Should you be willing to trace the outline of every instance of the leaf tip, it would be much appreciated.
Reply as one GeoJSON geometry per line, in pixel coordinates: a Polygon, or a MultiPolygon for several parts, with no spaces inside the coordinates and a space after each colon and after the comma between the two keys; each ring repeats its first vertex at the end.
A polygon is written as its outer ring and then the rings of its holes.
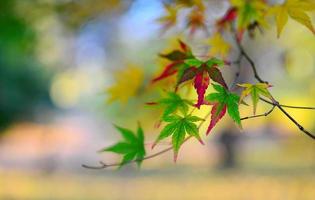
{"type": "Polygon", "coordinates": [[[178,156],[178,152],[174,152],[174,156],[173,160],[174,158],[174,163],[178,162],[177,161],[178,156]]]}
{"type": "Polygon", "coordinates": [[[204,145],[206,144],[202,141],[203,140],[199,138],[198,141],[203,145],[204,145]]]}

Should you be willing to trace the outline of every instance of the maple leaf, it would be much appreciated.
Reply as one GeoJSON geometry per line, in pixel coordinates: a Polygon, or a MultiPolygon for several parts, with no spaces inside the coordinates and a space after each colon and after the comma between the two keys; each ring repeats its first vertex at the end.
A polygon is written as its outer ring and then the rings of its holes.
{"type": "Polygon", "coordinates": [[[176,25],[177,21],[177,17],[178,9],[177,7],[169,4],[164,4],[164,8],[167,14],[166,15],[161,17],[156,20],[163,25],[163,29],[166,30],[170,28],[175,25],[176,25]]]}
{"type": "Polygon", "coordinates": [[[180,40],[178,40],[179,46],[180,44],[180,49],[177,49],[170,52],[166,54],[160,54],[161,57],[167,59],[172,62],[164,67],[164,70],[156,77],[152,80],[152,83],[159,81],[173,75],[177,73],[179,69],[184,63],[183,61],[186,59],[193,57],[190,47],[180,40]]]}
{"type": "Polygon", "coordinates": [[[220,33],[216,33],[206,42],[210,45],[210,49],[209,54],[212,56],[222,56],[220,57],[225,58],[228,54],[230,50],[231,47],[229,43],[227,43],[221,35],[220,33]]]}
{"type": "Polygon", "coordinates": [[[191,13],[187,16],[187,27],[190,28],[190,34],[191,36],[195,33],[197,29],[202,29],[206,31],[204,32],[207,32],[207,28],[205,24],[206,20],[205,14],[204,10],[199,8],[200,7],[195,7],[197,8],[192,9],[191,13]]]}
{"type": "Polygon", "coordinates": [[[109,103],[111,103],[115,101],[119,101],[123,104],[127,103],[130,97],[132,97],[136,95],[140,88],[143,81],[143,71],[139,68],[131,66],[125,69],[117,71],[114,75],[115,79],[116,82],[105,91],[108,93],[109,97],[107,101],[109,103]]]}
{"type": "Polygon", "coordinates": [[[236,7],[232,7],[228,9],[224,15],[224,16],[217,20],[216,25],[217,26],[219,31],[221,31],[228,25],[229,25],[236,20],[237,16],[237,11],[236,7]]]}
{"type": "Polygon", "coordinates": [[[312,24],[311,19],[306,13],[306,11],[310,11],[315,9],[315,5],[314,1],[300,0],[287,0],[281,5],[277,5],[271,8],[270,13],[274,15],[275,15],[277,28],[277,37],[279,38],[283,29],[286,24],[288,20],[289,16],[296,21],[301,24],[305,26],[311,31],[315,34],[315,30],[312,24]]]}
{"type": "Polygon", "coordinates": [[[226,113],[227,110],[229,115],[233,120],[233,121],[241,127],[241,123],[239,111],[239,105],[240,97],[237,95],[228,91],[228,90],[220,85],[214,84],[212,84],[214,88],[217,92],[216,93],[212,93],[206,96],[205,100],[209,103],[208,104],[212,105],[211,114],[211,120],[207,130],[207,136],[213,128],[218,122],[226,113]]]}
{"type": "Polygon", "coordinates": [[[188,68],[186,67],[183,72],[181,76],[178,80],[178,84],[194,79],[194,86],[196,90],[198,95],[198,99],[196,105],[195,105],[198,109],[203,104],[204,100],[204,96],[210,82],[210,78],[211,79],[227,88],[227,86],[220,71],[216,66],[220,66],[225,65],[223,61],[216,58],[212,58],[204,62],[199,60],[195,58],[196,59],[189,59],[185,60],[185,64],[187,64],[188,68]]]}
{"type": "Polygon", "coordinates": [[[185,82],[192,80],[194,81],[194,86],[197,92],[198,96],[198,100],[195,106],[198,108],[203,104],[204,100],[204,95],[207,89],[211,79],[216,82],[227,88],[227,86],[220,71],[217,67],[224,65],[224,61],[221,60],[214,57],[206,61],[202,61],[196,58],[192,53],[190,48],[184,43],[180,41],[181,49],[173,51],[167,54],[162,54],[161,56],[173,62],[166,66],[161,74],[151,81],[154,82],[161,80],[177,73],[177,79],[176,90],[179,85],[185,82]],[[181,59],[186,56],[186,58],[182,60],[181,59]]]}
{"type": "Polygon", "coordinates": [[[189,135],[195,137],[202,144],[204,144],[200,137],[198,128],[195,122],[204,120],[200,118],[195,116],[189,115],[182,117],[178,115],[171,115],[169,116],[164,118],[164,121],[169,123],[163,128],[163,129],[153,145],[152,148],[160,141],[170,136],[172,136],[172,144],[174,152],[174,161],[176,162],[179,150],[185,139],[186,135],[189,135]]]}
{"type": "Polygon", "coordinates": [[[246,83],[244,84],[239,84],[237,85],[244,88],[244,89],[241,94],[240,100],[239,102],[243,101],[243,100],[246,96],[251,95],[252,100],[253,104],[253,113],[256,114],[256,110],[259,99],[261,95],[266,97],[270,99],[272,99],[272,97],[268,90],[268,88],[271,86],[265,83],[260,83],[252,84],[246,83]]]}
{"type": "Polygon", "coordinates": [[[159,100],[160,101],[154,102],[150,102],[146,104],[153,105],[157,105],[155,104],[161,105],[165,107],[163,115],[163,118],[168,116],[173,113],[177,111],[179,111],[183,114],[186,115],[189,108],[189,105],[193,105],[192,102],[186,99],[182,99],[179,95],[174,92],[168,92],[166,97],[159,100]]]}
{"type": "Polygon", "coordinates": [[[143,159],[146,154],[144,144],[144,135],[143,130],[139,123],[136,135],[135,133],[134,133],[130,130],[117,126],[115,126],[122,136],[124,140],[113,145],[109,147],[106,147],[98,152],[102,152],[106,151],[115,153],[123,155],[123,158],[120,164],[120,167],[130,162],[135,159],[139,167],[141,164],[143,159]]]}

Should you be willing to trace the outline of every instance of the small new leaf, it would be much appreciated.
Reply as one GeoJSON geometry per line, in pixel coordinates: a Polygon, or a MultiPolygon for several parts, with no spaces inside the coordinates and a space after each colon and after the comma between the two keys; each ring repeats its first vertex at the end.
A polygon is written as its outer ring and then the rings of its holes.
{"type": "Polygon", "coordinates": [[[115,153],[123,155],[123,158],[121,162],[120,167],[134,160],[137,162],[138,166],[140,166],[143,159],[146,153],[145,151],[144,144],[144,133],[139,123],[138,128],[138,129],[136,134],[131,131],[131,130],[127,129],[117,126],[115,126],[122,136],[124,140],[104,149],[100,150],[100,152],[102,152],[106,151],[115,153]]]}
{"type": "Polygon", "coordinates": [[[160,134],[153,145],[152,148],[160,141],[170,136],[172,136],[172,143],[174,154],[174,160],[176,163],[178,153],[181,146],[184,142],[187,134],[194,137],[199,140],[200,144],[204,144],[200,137],[198,128],[195,122],[202,120],[198,117],[190,115],[185,116],[183,117],[176,115],[171,115],[173,116],[169,116],[164,120],[168,122],[168,123],[161,132],[160,134]]]}
{"type": "Polygon", "coordinates": [[[239,84],[237,85],[244,88],[241,94],[240,101],[238,102],[242,102],[245,97],[249,95],[251,95],[252,100],[253,104],[253,112],[255,115],[256,111],[257,105],[259,101],[260,96],[264,96],[270,99],[272,99],[272,97],[268,90],[268,88],[271,86],[265,83],[261,83],[253,84],[246,83],[244,84],[239,84]]]}
{"type": "Polygon", "coordinates": [[[219,85],[213,84],[214,89],[218,92],[212,93],[206,96],[206,100],[210,105],[214,105],[212,106],[211,115],[211,119],[207,132],[208,135],[210,132],[220,119],[225,115],[225,114],[227,110],[229,115],[233,120],[233,121],[241,127],[241,123],[239,111],[239,107],[238,103],[240,98],[239,97],[239,96],[233,93],[229,92],[226,88],[219,85]]]}

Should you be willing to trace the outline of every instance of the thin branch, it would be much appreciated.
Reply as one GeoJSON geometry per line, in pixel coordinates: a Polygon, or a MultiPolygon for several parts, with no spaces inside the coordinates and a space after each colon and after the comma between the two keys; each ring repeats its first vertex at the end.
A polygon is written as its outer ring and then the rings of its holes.
{"type": "Polygon", "coordinates": [[[245,120],[253,118],[264,117],[265,117],[272,113],[275,107],[275,105],[273,105],[271,109],[268,111],[262,114],[249,116],[241,118],[240,120],[245,120]]]}
{"type": "MultiPolygon", "coordinates": [[[[290,114],[283,109],[283,107],[279,102],[272,98],[272,102],[269,102],[265,101],[266,103],[270,103],[279,109],[286,117],[290,119],[290,121],[294,123],[301,131],[311,138],[315,140],[315,135],[306,130],[303,126],[296,121],[290,114]]],[[[241,43],[237,38],[235,34],[235,36],[236,42],[239,49],[239,50],[247,60],[249,62],[252,69],[255,77],[259,82],[264,83],[268,83],[268,82],[263,80],[259,75],[258,73],[254,62],[245,51],[241,43]]],[[[287,106],[292,108],[296,108],[298,107],[292,106],[287,106]]]]}
{"type": "Polygon", "coordinates": [[[254,76],[259,82],[264,83],[268,83],[268,82],[263,80],[259,75],[257,71],[257,69],[254,62],[246,52],[241,44],[241,43],[238,39],[236,35],[235,36],[236,43],[238,47],[241,54],[245,57],[248,62],[249,62],[254,74],[254,76]]]}
{"type": "Polygon", "coordinates": [[[232,89],[236,86],[238,78],[239,78],[241,69],[241,61],[243,57],[243,55],[244,54],[240,53],[236,61],[232,62],[231,63],[231,64],[235,64],[237,67],[237,71],[236,71],[234,79],[230,87],[232,89]]]}
{"type": "MultiPolygon", "coordinates": [[[[279,104],[280,106],[285,108],[300,109],[315,110],[315,107],[301,106],[295,106],[289,105],[279,104]]],[[[273,102],[267,100],[263,98],[261,98],[259,99],[271,105],[274,105],[274,103],[271,103],[273,102]]]]}
{"type": "MultiPolygon", "coordinates": [[[[141,161],[150,159],[156,157],[169,151],[173,149],[173,147],[171,146],[167,148],[160,151],[156,153],[145,157],[141,159],[137,159],[127,162],[123,164],[129,164],[141,161]]],[[[101,161],[99,166],[93,166],[82,164],[82,167],[89,169],[97,170],[102,169],[106,169],[104,168],[110,167],[121,166],[121,162],[117,163],[107,164],[101,161]]],[[[204,124],[206,120],[202,120],[204,121],[201,121],[198,127],[198,129],[204,124]]],[[[184,143],[190,139],[192,138],[192,136],[188,136],[184,141],[183,143],[184,143]]],[[[208,118],[210,116],[211,112],[210,112],[204,117],[205,119],[208,118]]]]}
{"type": "Polygon", "coordinates": [[[285,111],[281,105],[277,101],[273,99],[273,102],[275,106],[279,108],[279,110],[287,116],[301,131],[310,137],[315,140],[315,135],[314,135],[308,131],[293,118],[290,114],[285,111]]]}

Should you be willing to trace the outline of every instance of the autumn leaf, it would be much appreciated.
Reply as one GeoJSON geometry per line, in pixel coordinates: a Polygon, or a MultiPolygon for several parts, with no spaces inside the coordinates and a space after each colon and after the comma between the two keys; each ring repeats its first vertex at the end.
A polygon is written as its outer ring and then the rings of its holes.
{"type": "Polygon", "coordinates": [[[173,51],[167,54],[162,54],[161,56],[173,62],[166,66],[161,74],[152,80],[153,83],[160,80],[164,79],[172,75],[177,74],[177,81],[176,90],[180,84],[188,81],[193,80],[195,89],[196,89],[198,96],[198,100],[195,106],[199,109],[204,101],[204,96],[209,84],[211,79],[216,82],[227,88],[227,86],[220,71],[218,67],[224,65],[224,61],[214,57],[204,61],[197,59],[192,53],[189,47],[184,43],[180,41],[181,49],[173,51]],[[186,59],[180,60],[184,57],[186,54],[186,59]],[[177,52],[181,52],[180,54],[177,52]]]}
{"type": "Polygon", "coordinates": [[[102,152],[106,151],[115,153],[123,155],[123,158],[120,164],[120,167],[134,160],[136,160],[136,161],[139,167],[140,166],[144,157],[146,154],[144,146],[144,135],[143,130],[139,123],[136,135],[135,133],[134,133],[130,130],[117,126],[115,126],[122,136],[124,140],[113,145],[109,147],[106,147],[98,152],[102,152]]]}
{"type": "Polygon", "coordinates": [[[190,34],[191,36],[195,33],[197,29],[203,29],[206,33],[207,31],[206,22],[205,11],[197,7],[193,9],[192,9],[190,14],[188,15],[186,20],[187,22],[187,26],[190,30],[190,34]]]}
{"type": "Polygon", "coordinates": [[[228,111],[229,116],[233,119],[235,123],[239,125],[241,128],[241,123],[239,111],[239,104],[240,97],[237,95],[228,91],[227,89],[219,85],[213,84],[214,89],[218,92],[212,93],[208,95],[207,95],[205,99],[208,104],[212,105],[211,114],[211,120],[207,130],[207,135],[208,135],[222,117],[225,115],[226,111],[228,111]]]}
{"type": "Polygon", "coordinates": [[[271,8],[270,11],[271,14],[275,15],[276,22],[277,28],[277,37],[281,37],[280,36],[284,27],[287,23],[289,17],[301,24],[305,26],[311,31],[315,34],[315,30],[311,21],[311,19],[306,13],[306,11],[310,11],[315,9],[315,4],[313,1],[301,0],[287,0],[281,5],[277,5],[271,8]]]}
{"type": "Polygon", "coordinates": [[[180,44],[180,49],[176,49],[168,53],[164,54],[160,54],[160,57],[164,58],[170,61],[171,61],[171,63],[165,66],[163,71],[156,77],[152,80],[152,83],[162,80],[177,73],[180,67],[184,64],[184,60],[189,58],[193,57],[190,47],[186,44],[180,40],[178,40],[179,46],[180,44]]]}
{"type": "Polygon", "coordinates": [[[172,136],[172,143],[174,154],[174,160],[176,163],[178,153],[181,146],[184,142],[186,135],[189,135],[195,137],[202,144],[204,144],[200,137],[198,128],[195,122],[203,120],[200,118],[195,116],[189,115],[182,117],[178,115],[171,115],[169,116],[164,118],[164,121],[168,123],[161,132],[157,139],[152,147],[153,148],[160,141],[170,136],[172,136]]]}
{"type": "Polygon", "coordinates": [[[256,114],[256,111],[257,105],[259,101],[260,96],[264,96],[270,99],[272,99],[272,97],[268,90],[268,88],[271,86],[265,83],[261,83],[253,84],[246,83],[244,84],[239,84],[237,85],[244,88],[241,94],[240,100],[239,102],[243,101],[243,100],[246,96],[251,95],[252,100],[253,104],[253,113],[256,114]]]}
{"type": "Polygon", "coordinates": [[[228,42],[224,40],[220,33],[215,33],[207,42],[210,46],[210,48],[209,55],[214,56],[219,56],[223,58],[225,58],[228,54],[230,50],[231,46],[228,42]]]}
{"type": "Polygon", "coordinates": [[[195,105],[198,109],[203,104],[204,100],[204,96],[210,82],[210,79],[222,85],[227,88],[227,86],[220,71],[217,67],[220,66],[225,65],[223,61],[216,58],[212,58],[204,62],[197,59],[191,59],[185,60],[185,64],[187,64],[189,68],[186,68],[182,74],[182,75],[178,80],[178,84],[191,80],[194,80],[194,86],[198,95],[198,99],[196,105],[195,105]]]}
{"type": "Polygon", "coordinates": [[[224,16],[217,20],[216,25],[218,29],[218,31],[222,31],[224,29],[229,25],[231,24],[236,20],[237,16],[237,11],[236,7],[232,7],[228,9],[224,15],[224,16]]]}
{"type": "Polygon", "coordinates": [[[177,8],[176,6],[169,4],[164,4],[164,8],[167,14],[157,19],[157,21],[161,24],[162,24],[164,30],[166,30],[170,28],[175,25],[176,25],[177,21],[178,6],[177,8]]]}
{"type": "Polygon", "coordinates": [[[119,101],[123,104],[127,103],[130,98],[136,95],[140,88],[142,84],[143,80],[143,71],[139,68],[131,66],[125,69],[117,71],[114,75],[115,79],[116,82],[105,91],[108,93],[109,97],[107,101],[109,103],[111,103],[115,101],[119,101]]]}

